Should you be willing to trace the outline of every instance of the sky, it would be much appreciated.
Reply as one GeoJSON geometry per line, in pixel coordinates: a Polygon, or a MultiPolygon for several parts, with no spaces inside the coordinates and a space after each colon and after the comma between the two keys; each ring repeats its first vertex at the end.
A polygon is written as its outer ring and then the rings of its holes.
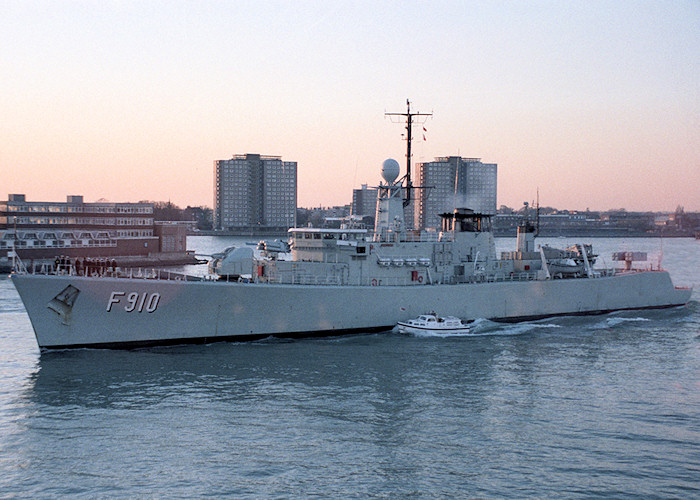
{"type": "Polygon", "coordinates": [[[86,201],[170,201],[179,205],[213,205],[213,162],[238,154],[258,153],[298,162],[298,207],[350,204],[353,188],[379,183],[381,163],[388,157],[406,163],[402,126],[385,117],[385,112],[403,112],[409,98],[414,112],[431,113],[413,145],[413,164],[442,156],[460,155],[498,164],[498,203],[518,208],[539,194],[541,205],[580,210],[613,209],[671,211],[681,204],[688,211],[700,211],[700,0],[650,1],[376,1],[22,1],[0,0],[0,194],[25,193],[29,201],[65,201],[66,195],[83,195],[86,201]]]}

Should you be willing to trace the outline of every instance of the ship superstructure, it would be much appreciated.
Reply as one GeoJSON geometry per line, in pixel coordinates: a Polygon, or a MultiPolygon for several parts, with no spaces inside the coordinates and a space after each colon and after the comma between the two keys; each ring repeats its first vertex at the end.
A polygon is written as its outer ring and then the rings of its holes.
{"type": "MultiPolygon", "coordinates": [[[[212,270],[220,276],[235,280],[244,277],[254,282],[274,284],[380,286],[442,285],[491,281],[519,281],[594,276],[592,264],[596,261],[589,244],[563,250],[535,246],[534,225],[526,220],[518,229],[517,249],[497,257],[491,226],[491,216],[474,212],[468,208],[459,208],[450,213],[441,214],[441,231],[407,231],[403,216],[402,182],[396,180],[399,173],[399,164],[391,159],[385,161],[382,167],[383,182],[379,184],[374,233],[364,229],[296,228],[289,230],[289,245],[280,246],[270,242],[260,242],[265,258],[256,260],[252,252],[228,252],[226,256],[213,262],[212,270]],[[276,256],[282,252],[291,252],[291,259],[280,259],[276,256]]],[[[608,271],[596,271],[596,277],[608,271]]]]}

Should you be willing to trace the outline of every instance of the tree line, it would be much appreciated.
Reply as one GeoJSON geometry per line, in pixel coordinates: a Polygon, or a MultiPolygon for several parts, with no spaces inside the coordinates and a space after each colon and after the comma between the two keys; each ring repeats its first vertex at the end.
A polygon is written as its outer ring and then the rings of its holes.
{"type": "Polygon", "coordinates": [[[175,204],[169,201],[151,201],[145,200],[141,203],[152,203],[154,207],[154,220],[159,221],[196,221],[195,228],[202,230],[208,230],[212,229],[213,223],[213,210],[206,206],[189,206],[182,208],[175,204]]]}

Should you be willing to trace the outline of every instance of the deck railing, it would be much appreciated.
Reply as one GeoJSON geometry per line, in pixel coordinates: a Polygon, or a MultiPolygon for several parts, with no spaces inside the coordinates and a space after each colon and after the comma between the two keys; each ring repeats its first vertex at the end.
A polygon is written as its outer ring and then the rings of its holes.
{"type": "MultiPolygon", "coordinates": [[[[339,275],[317,275],[295,274],[268,275],[257,279],[251,278],[243,279],[226,276],[193,276],[166,269],[146,268],[118,268],[107,267],[76,271],[75,265],[69,264],[48,264],[34,265],[28,268],[19,257],[14,257],[14,274],[25,274],[75,276],[86,278],[97,277],[132,279],[180,281],[205,281],[221,283],[248,282],[321,286],[416,286],[431,284],[468,284],[506,282],[525,282],[538,280],[538,272],[480,274],[462,277],[433,276],[431,283],[411,280],[409,275],[398,277],[376,276],[366,276],[358,282],[350,282],[339,275]]],[[[570,278],[555,276],[549,279],[593,279],[621,274],[630,274],[651,270],[649,269],[635,269],[627,270],[612,268],[595,269],[591,277],[570,278]]]]}

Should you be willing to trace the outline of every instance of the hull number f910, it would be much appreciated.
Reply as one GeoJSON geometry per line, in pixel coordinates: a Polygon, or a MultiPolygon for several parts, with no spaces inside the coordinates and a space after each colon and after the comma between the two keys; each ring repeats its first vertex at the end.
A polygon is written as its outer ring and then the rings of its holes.
{"type": "Polygon", "coordinates": [[[111,312],[114,306],[123,306],[123,310],[127,312],[143,312],[152,313],[157,309],[160,298],[160,293],[150,293],[146,292],[142,293],[134,292],[129,293],[118,291],[112,291],[107,306],[106,311],[111,312]]]}

